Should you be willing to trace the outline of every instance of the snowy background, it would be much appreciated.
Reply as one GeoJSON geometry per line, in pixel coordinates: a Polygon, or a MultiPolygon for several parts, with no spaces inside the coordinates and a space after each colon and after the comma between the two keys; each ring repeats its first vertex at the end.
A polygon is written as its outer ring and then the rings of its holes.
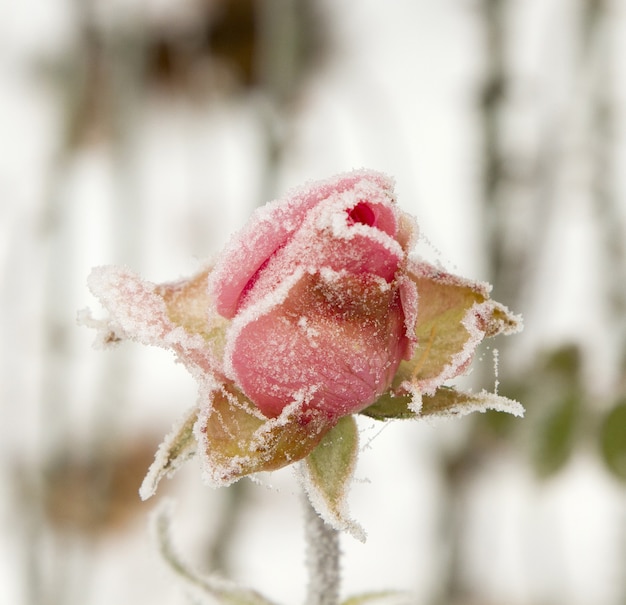
{"type": "MultiPolygon", "coordinates": [[[[414,590],[419,605],[625,605],[626,596],[626,88],[626,5],[620,0],[256,0],[7,0],[0,6],[0,406],[0,603],[29,605],[174,604],[193,602],[160,558],[147,522],[158,500],[141,503],[136,492],[162,435],[195,402],[195,383],[168,353],[129,345],[104,353],[91,349],[93,334],[75,325],[76,310],[96,305],[84,285],[91,266],[123,263],[155,283],[190,275],[218,250],[256,206],[301,182],[364,166],[394,175],[400,206],[417,216],[424,238],[419,252],[457,273],[495,283],[494,297],[525,316],[526,332],[498,344],[500,393],[519,398],[529,411],[525,420],[502,421],[492,415],[448,423],[362,424],[363,450],[351,499],[352,513],[369,533],[366,545],[344,538],[344,594],[392,588],[414,590]]],[[[289,469],[218,492],[201,485],[193,462],[161,491],[177,503],[172,537],[183,557],[200,570],[216,569],[286,605],[301,602],[306,581],[299,490],[289,469]]],[[[493,388],[493,349],[485,349],[471,379],[475,386],[493,388]]]]}

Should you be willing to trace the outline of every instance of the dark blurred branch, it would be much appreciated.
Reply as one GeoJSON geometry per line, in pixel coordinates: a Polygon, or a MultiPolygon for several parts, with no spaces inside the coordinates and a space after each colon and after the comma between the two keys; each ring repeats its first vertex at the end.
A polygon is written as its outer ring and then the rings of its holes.
{"type": "Polygon", "coordinates": [[[482,127],[483,147],[481,156],[483,160],[483,201],[485,209],[487,226],[489,275],[494,287],[494,297],[507,303],[507,297],[502,299],[501,286],[506,270],[505,264],[507,235],[505,231],[504,210],[502,202],[503,186],[505,178],[505,157],[503,139],[503,112],[507,88],[505,34],[505,18],[506,0],[482,0],[482,8],[485,48],[485,78],[481,93],[480,118],[482,127]]]}

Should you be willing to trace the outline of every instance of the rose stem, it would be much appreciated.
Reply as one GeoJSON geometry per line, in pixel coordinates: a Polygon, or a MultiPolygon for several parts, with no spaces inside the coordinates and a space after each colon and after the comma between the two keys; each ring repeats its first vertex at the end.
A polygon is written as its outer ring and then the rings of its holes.
{"type": "Polygon", "coordinates": [[[309,577],[306,605],[337,605],[339,601],[340,575],[340,560],[339,533],[322,519],[311,505],[309,499],[305,497],[304,507],[305,511],[305,534],[307,546],[307,553],[306,560],[309,577]]]}

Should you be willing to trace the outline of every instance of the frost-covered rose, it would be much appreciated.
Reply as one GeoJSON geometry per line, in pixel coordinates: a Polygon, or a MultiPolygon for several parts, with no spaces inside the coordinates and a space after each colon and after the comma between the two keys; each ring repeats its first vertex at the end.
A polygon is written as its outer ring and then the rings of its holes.
{"type": "Polygon", "coordinates": [[[111,314],[107,321],[98,323],[103,343],[127,338],[172,349],[198,380],[200,391],[198,404],[166,440],[142,490],[144,498],[153,492],[159,479],[197,450],[203,459],[206,477],[212,485],[224,485],[253,472],[276,469],[306,457],[310,475],[326,486],[341,479],[326,477],[328,451],[352,461],[356,448],[355,427],[350,415],[361,412],[377,419],[460,413],[491,408],[520,413],[520,405],[490,393],[465,394],[443,384],[466,371],[478,344],[486,336],[517,331],[521,323],[505,307],[489,299],[489,287],[445,273],[427,263],[408,257],[417,232],[414,221],[397,207],[391,179],[373,171],[357,171],[300,188],[256,211],[245,228],[231,239],[213,266],[190,279],[160,286],[145,282],[127,270],[109,267],[95,269],[90,278],[90,288],[111,314]],[[317,447],[324,439],[324,452],[317,447]]]}
{"type": "Polygon", "coordinates": [[[234,237],[221,255],[209,279],[209,291],[214,298],[217,314],[231,321],[225,332],[224,372],[266,417],[277,417],[291,402],[300,401],[302,408],[321,412],[330,422],[368,406],[388,389],[401,360],[412,357],[417,293],[414,284],[407,277],[408,250],[413,234],[413,224],[395,205],[390,182],[380,175],[357,173],[300,191],[287,198],[267,205],[255,213],[245,229],[234,237]]]}

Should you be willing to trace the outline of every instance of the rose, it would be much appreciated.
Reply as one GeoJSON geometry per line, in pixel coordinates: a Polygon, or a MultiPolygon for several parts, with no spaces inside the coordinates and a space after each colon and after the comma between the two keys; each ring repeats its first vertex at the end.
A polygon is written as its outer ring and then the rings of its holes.
{"type": "Polygon", "coordinates": [[[395,206],[390,182],[380,175],[356,173],[275,202],[256,212],[246,228],[232,239],[215,266],[209,281],[218,314],[232,321],[226,332],[224,366],[226,375],[268,417],[277,417],[287,405],[302,397],[303,409],[321,410],[332,420],[359,411],[376,400],[389,387],[401,360],[410,358],[414,342],[415,286],[405,275],[414,225],[395,206]]]}
{"type": "Polygon", "coordinates": [[[128,271],[109,267],[96,269],[90,278],[90,288],[108,310],[111,318],[98,324],[102,342],[116,342],[128,338],[172,349],[198,380],[200,387],[199,403],[164,442],[142,489],[142,497],[151,495],[160,479],[198,449],[204,462],[205,476],[212,485],[224,485],[259,470],[272,470],[306,458],[311,492],[317,489],[337,517],[357,449],[356,430],[351,415],[359,412],[380,420],[442,414],[457,414],[490,408],[521,414],[520,404],[489,393],[467,394],[444,384],[466,371],[482,338],[517,331],[522,323],[503,306],[489,299],[489,286],[449,274],[408,256],[417,230],[413,220],[396,206],[391,180],[376,172],[358,171],[306,186],[256,211],[247,226],[232,238],[213,266],[188,280],[158,286],[143,281],[128,271]]]}

